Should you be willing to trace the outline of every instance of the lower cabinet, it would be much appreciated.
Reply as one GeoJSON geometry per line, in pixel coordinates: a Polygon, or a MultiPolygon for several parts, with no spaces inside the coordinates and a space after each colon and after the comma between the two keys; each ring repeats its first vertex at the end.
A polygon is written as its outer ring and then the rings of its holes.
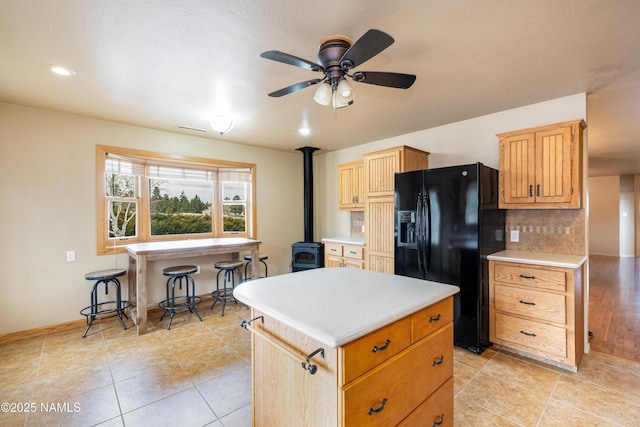
{"type": "Polygon", "coordinates": [[[554,362],[569,370],[576,371],[583,354],[584,342],[582,280],[581,269],[562,268],[497,261],[489,261],[490,285],[490,340],[494,343],[533,356],[538,359],[554,362]]]}
{"type": "Polygon", "coordinates": [[[452,298],[448,298],[392,323],[338,348],[330,348],[254,310],[254,316],[264,316],[264,323],[254,326],[270,339],[252,335],[253,382],[253,426],[275,425],[282,426],[423,426],[428,425],[453,426],[453,311],[452,298]],[[313,375],[297,363],[282,348],[290,349],[302,358],[315,352],[308,360],[318,367],[313,375]],[[315,351],[323,348],[322,357],[315,351]]]}
{"type": "Polygon", "coordinates": [[[364,268],[364,246],[360,245],[353,245],[329,242],[325,243],[325,267],[338,267],[357,268],[361,269],[364,268]]]}

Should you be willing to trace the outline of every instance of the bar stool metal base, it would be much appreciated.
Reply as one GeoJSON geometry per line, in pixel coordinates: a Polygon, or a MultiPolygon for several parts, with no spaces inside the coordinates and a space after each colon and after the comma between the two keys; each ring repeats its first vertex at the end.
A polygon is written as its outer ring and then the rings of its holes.
{"type": "Polygon", "coordinates": [[[96,320],[102,320],[116,316],[124,330],[127,329],[122,317],[123,316],[128,319],[125,310],[133,305],[128,301],[121,299],[121,289],[119,280],[116,278],[125,275],[127,270],[121,269],[105,270],[97,271],[85,274],[85,279],[96,281],[92,287],[90,305],[81,310],[80,314],[86,317],[87,325],[81,338],[85,338],[90,328],[96,320]],[[101,284],[104,284],[105,290],[105,295],[108,295],[109,285],[112,285],[116,291],[116,299],[111,301],[98,302],[98,289],[101,284]]]}
{"type": "MultiPolygon", "coordinates": [[[[244,257],[244,261],[246,262],[244,266],[244,281],[251,280],[248,276],[248,268],[252,263],[252,259],[251,255],[245,255],[244,257]]],[[[265,269],[265,276],[260,276],[263,277],[268,277],[268,267],[266,263],[267,258],[268,260],[268,255],[259,255],[259,262],[263,264],[265,269]]]]}
{"type": "Polygon", "coordinates": [[[225,308],[228,301],[232,301],[237,305],[237,301],[233,295],[233,290],[235,287],[235,275],[237,274],[239,278],[239,281],[242,281],[242,274],[239,269],[243,265],[243,261],[225,261],[215,263],[214,267],[219,270],[216,277],[216,290],[210,293],[214,300],[211,309],[213,309],[217,302],[222,302],[222,309],[221,316],[224,316],[225,308]],[[223,273],[223,282],[221,288],[220,277],[223,273]],[[229,282],[231,283],[231,287],[227,287],[229,282]]]}
{"type": "Polygon", "coordinates": [[[187,310],[196,315],[200,322],[202,319],[197,310],[197,306],[201,301],[201,297],[195,294],[195,280],[189,275],[198,271],[196,266],[187,265],[165,268],[162,275],[170,277],[166,283],[166,299],[159,303],[159,307],[164,310],[160,318],[160,322],[168,312],[170,315],[167,330],[170,330],[171,324],[176,311],[180,311],[187,310]],[[175,287],[177,281],[180,291],[185,281],[186,295],[175,295],[175,287]]]}

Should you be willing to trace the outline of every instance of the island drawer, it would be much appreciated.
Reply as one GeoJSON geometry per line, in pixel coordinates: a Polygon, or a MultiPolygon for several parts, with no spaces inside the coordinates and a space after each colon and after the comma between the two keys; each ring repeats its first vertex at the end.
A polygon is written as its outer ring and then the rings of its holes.
{"type": "Polygon", "coordinates": [[[355,245],[344,245],[343,248],[343,256],[346,258],[351,258],[361,260],[363,260],[363,246],[355,245]]]}
{"type": "Polygon", "coordinates": [[[346,384],[405,349],[411,344],[411,326],[410,317],[405,317],[387,326],[374,331],[339,348],[341,372],[341,386],[346,384]]]}
{"type": "Polygon", "coordinates": [[[345,426],[389,426],[396,425],[400,422],[424,401],[425,396],[429,396],[451,377],[453,372],[453,326],[451,323],[433,334],[415,344],[344,388],[342,394],[345,426]]]}
{"type": "Polygon", "coordinates": [[[566,272],[562,269],[549,267],[547,268],[534,266],[526,264],[509,263],[495,262],[494,277],[495,281],[523,286],[527,286],[564,292],[566,288],[566,272]]]}
{"type": "Polygon", "coordinates": [[[523,347],[535,350],[539,355],[551,355],[563,358],[567,355],[567,335],[565,327],[559,327],[541,323],[506,315],[499,313],[495,313],[495,323],[496,338],[506,342],[513,343],[513,348],[523,347]]]}
{"type": "Polygon", "coordinates": [[[411,315],[412,342],[416,342],[430,334],[441,327],[453,321],[453,297],[449,297],[437,303],[411,315]]]}
{"type": "Polygon", "coordinates": [[[399,424],[399,427],[423,427],[427,426],[448,427],[453,427],[454,389],[453,378],[449,378],[443,385],[427,399],[406,418],[399,424]]]}
{"type": "Polygon", "coordinates": [[[553,293],[497,284],[495,286],[495,309],[499,311],[507,312],[511,314],[526,316],[534,319],[564,324],[566,323],[566,298],[564,294],[553,293]]]}

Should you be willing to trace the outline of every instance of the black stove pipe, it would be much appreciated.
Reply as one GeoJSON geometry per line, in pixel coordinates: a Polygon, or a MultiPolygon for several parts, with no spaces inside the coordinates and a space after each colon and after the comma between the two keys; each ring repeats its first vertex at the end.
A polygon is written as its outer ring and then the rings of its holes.
{"type": "Polygon", "coordinates": [[[304,242],[309,243],[313,242],[313,232],[314,228],[313,217],[313,162],[312,153],[320,149],[307,146],[296,149],[303,153],[304,165],[304,242]]]}

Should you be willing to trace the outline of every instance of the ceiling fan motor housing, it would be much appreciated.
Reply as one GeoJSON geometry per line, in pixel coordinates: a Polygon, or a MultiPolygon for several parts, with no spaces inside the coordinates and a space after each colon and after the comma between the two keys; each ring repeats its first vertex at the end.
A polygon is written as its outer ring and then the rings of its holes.
{"type": "Polygon", "coordinates": [[[337,85],[337,82],[344,76],[346,71],[342,66],[348,64],[341,64],[341,60],[347,50],[351,47],[352,43],[347,37],[341,36],[331,36],[321,40],[318,53],[318,63],[324,68],[327,79],[331,81],[332,85],[337,85]]]}

